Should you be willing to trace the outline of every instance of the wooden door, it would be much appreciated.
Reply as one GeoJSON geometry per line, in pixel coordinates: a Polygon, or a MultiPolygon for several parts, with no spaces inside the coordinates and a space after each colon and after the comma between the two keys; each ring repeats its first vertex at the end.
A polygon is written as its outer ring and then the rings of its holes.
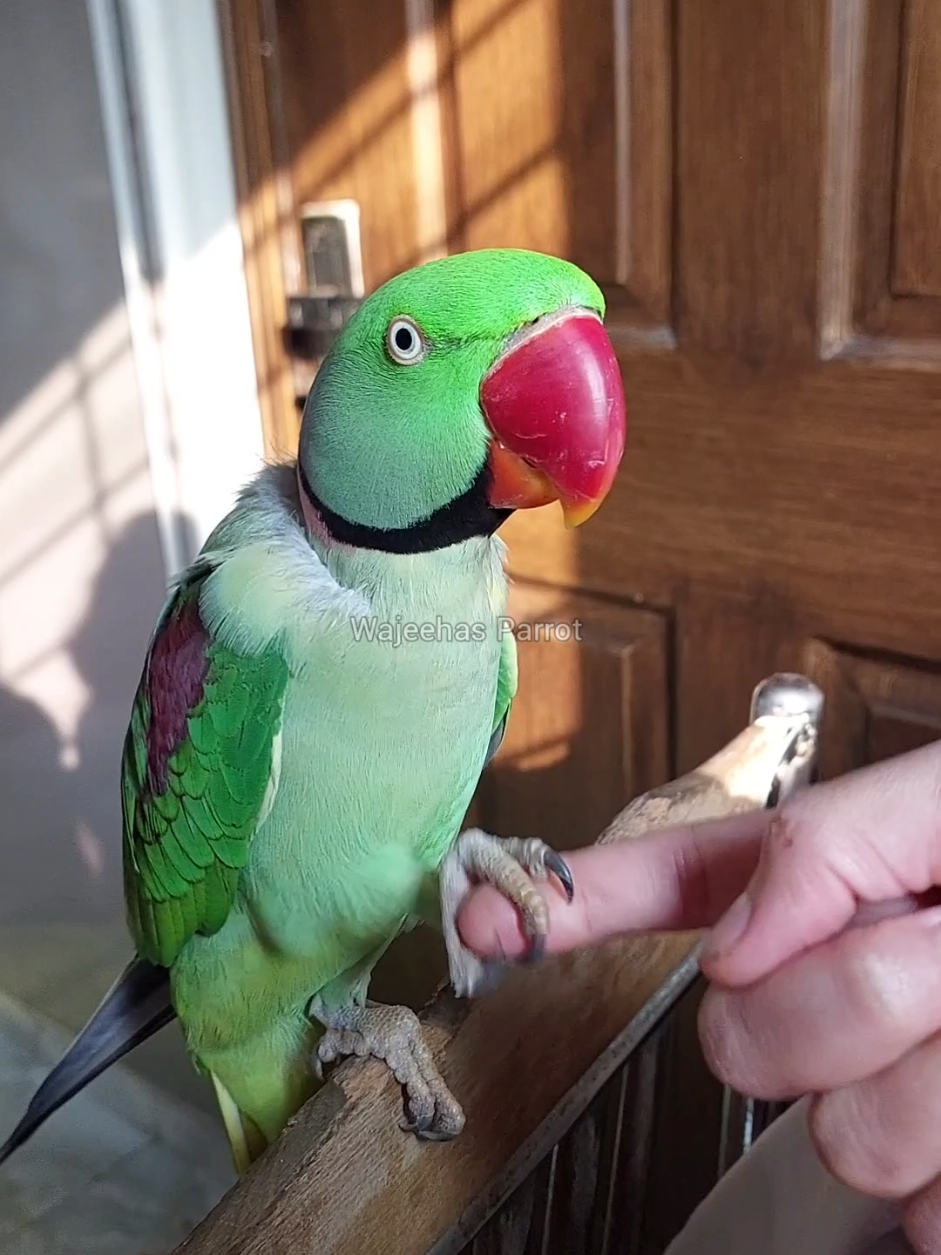
{"type": "Polygon", "coordinates": [[[302,362],[285,346],[286,296],[305,287],[298,223],[304,202],[348,197],[359,203],[365,290],[405,267],[442,252],[496,245],[524,246],[571,257],[605,286],[609,328],[623,367],[630,414],[626,461],[608,502],[586,527],[569,534],[553,509],[520,513],[507,526],[518,618],[580,615],[583,639],[523,645],[521,694],[504,748],[478,798],[479,818],[498,832],[533,830],[569,845],[589,839],[627,795],[701,762],[743,726],[752,686],[773,669],[804,669],[824,686],[829,704],[821,759],[830,775],[936,736],[941,723],[941,237],[941,8],[927,0],[223,0],[221,11],[227,39],[258,366],[270,450],[289,454],[314,362],[302,362]]]}
{"type": "MultiPolygon", "coordinates": [[[[260,381],[271,451],[290,453],[310,368],[285,348],[285,295],[305,287],[298,223],[305,201],[349,197],[360,204],[366,290],[405,267],[441,252],[495,245],[529,246],[571,257],[604,283],[609,303],[608,325],[623,364],[631,420],[625,464],[611,498],[587,527],[567,534],[553,509],[518,514],[505,529],[517,579],[594,599],[605,622],[605,649],[590,632],[565,653],[615,655],[655,638],[666,653],[668,708],[653,712],[659,697],[633,695],[622,664],[587,663],[592,717],[626,726],[643,700],[653,746],[672,728],[670,770],[685,770],[733,735],[742,722],[752,684],[777,666],[808,668],[832,695],[824,764],[839,770],[934,735],[941,708],[932,675],[941,657],[941,236],[941,170],[936,139],[941,120],[941,12],[927,0],[391,0],[229,0],[224,5],[260,381]]],[[[523,686],[518,724],[551,707],[552,733],[575,738],[589,711],[567,721],[576,689],[564,665],[523,686]]],[[[641,686],[655,687],[658,649],[648,645],[641,686]]],[[[595,764],[603,793],[620,771],[611,757],[595,764]]],[[[525,749],[514,731],[506,756],[525,749]]],[[[647,772],[663,771],[655,748],[647,772]]]]}

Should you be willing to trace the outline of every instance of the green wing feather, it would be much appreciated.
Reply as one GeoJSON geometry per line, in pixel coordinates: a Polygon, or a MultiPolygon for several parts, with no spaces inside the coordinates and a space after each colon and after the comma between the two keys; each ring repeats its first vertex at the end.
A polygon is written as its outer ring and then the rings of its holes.
{"type": "Polygon", "coordinates": [[[199,593],[206,570],[177,589],[166,606],[151,643],[133,706],[121,763],[124,837],[124,880],[129,926],[140,956],[168,968],[192,935],[215,933],[227,919],[252,837],[271,805],[277,780],[281,718],[288,673],[286,661],[275,648],[256,655],[238,653],[212,639],[199,620],[199,593]]]}
{"type": "Polygon", "coordinates": [[[510,632],[506,632],[502,637],[500,658],[498,672],[494,719],[491,738],[484,767],[490,762],[502,742],[511,706],[517,690],[518,680],[518,657],[515,636],[510,632]]]}

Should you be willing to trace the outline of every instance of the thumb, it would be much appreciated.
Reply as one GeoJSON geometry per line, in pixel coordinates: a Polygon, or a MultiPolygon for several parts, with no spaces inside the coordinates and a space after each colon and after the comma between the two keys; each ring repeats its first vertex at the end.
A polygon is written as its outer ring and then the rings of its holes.
{"type": "Polygon", "coordinates": [[[701,955],[703,972],[716,983],[731,986],[754,983],[800,952],[841,932],[852,920],[861,904],[885,902],[924,892],[941,882],[941,742],[802,792],[783,805],[769,825],[751,883],[711,931],[701,955]]]}

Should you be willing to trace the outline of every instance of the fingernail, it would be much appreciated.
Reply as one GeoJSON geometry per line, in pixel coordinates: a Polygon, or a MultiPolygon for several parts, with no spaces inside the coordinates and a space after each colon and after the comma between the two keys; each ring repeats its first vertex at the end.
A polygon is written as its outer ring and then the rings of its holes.
{"type": "Polygon", "coordinates": [[[752,903],[747,891],[737,898],[713,928],[706,939],[702,953],[702,961],[710,961],[722,957],[735,947],[743,935],[751,918],[752,903]]]}

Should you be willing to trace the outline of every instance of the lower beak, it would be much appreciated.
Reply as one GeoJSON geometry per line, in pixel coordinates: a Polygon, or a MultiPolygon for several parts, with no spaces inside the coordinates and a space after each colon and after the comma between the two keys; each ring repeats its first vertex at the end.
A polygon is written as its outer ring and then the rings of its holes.
{"type": "Polygon", "coordinates": [[[489,459],[491,478],[489,500],[494,507],[509,509],[531,508],[559,500],[567,526],[578,526],[596,511],[611,488],[624,451],[626,432],[626,406],[619,367],[610,341],[598,316],[588,309],[569,309],[540,319],[513,338],[484,379],[480,391],[481,406],[492,435],[489,459]]]}

